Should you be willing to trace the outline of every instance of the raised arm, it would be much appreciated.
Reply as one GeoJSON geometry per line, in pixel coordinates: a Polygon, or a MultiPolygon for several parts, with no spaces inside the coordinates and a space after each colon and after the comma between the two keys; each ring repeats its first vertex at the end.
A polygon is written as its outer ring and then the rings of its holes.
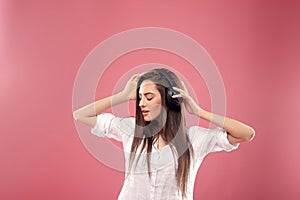
{"type": "Polygon", "coordinates": [[[96,123],[97,119],[97,115],[103,112],[107,109],[113,106],[130,100],[134,100],[136,97],[136,86],[139,74],[135,74],[130,78],[125,87],[122,91],[116,94],[99,100],[85,106],[84,106],[73,112],[73,118],[93,128],[96,123]]]}
{"type": "Polygon", "coordinates": [[[220,127],[224,128],[228,134],[227,137],[230,143],[234,145],[238,143],[246,141],[250,141],[254,138],[255,132],[253,128],[237,120],[228,117],[224,117],[216,114],[211,113],[199,107],[198,109],[197,116],[201,117],[203,119],[210,121],[220,127]]]}
{"type": "Polygon", "coordinates": [[[210,121],[216,125],[225,129],[227,133],[227,137],[230,143],[234,145],[238,143],[246,141],[250,141],[254,138],[255,134],[255,132],[253,128],[237,120],[228,117],[224,117],[216,114],[211,113],[203,109],[189,96],[188,91],[183,82],[182,83],[184,90],[179,88],[174,87],[174,90],[178,91],[179,93],[178,95],[174,95],[173,98],[181,97],[184,99],[184,103],[185,107],[188,112],[208,121],[210,121]]]}

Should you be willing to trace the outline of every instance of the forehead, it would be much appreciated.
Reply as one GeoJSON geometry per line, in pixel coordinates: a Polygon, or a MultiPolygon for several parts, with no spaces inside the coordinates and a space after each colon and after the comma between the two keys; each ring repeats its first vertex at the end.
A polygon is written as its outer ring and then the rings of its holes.
{"type": "Polygon", "coordinates": [[[141,84],[139,89],[139,93],[143,93],[150,92],[157,93],[158,91],[156,87],[156,84],[153,82],[149,80],[144,80],[141,84]]]}

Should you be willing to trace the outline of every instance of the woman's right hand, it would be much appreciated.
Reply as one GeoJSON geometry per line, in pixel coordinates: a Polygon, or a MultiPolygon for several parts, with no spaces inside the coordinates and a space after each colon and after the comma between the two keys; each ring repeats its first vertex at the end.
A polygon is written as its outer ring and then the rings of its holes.
{"type": "Polygon", "coordinates": [[[128,81],[125,87],[122,92],[125,97],[130,100],[135,100],[136,98],[136,96],[137,82],[139,78],[139,74],[134,74],[128,81]]]}

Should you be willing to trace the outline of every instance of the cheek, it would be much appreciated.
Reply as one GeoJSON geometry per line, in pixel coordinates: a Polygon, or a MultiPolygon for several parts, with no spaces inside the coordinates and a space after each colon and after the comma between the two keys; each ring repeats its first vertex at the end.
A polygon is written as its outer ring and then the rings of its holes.
{"type": "Polygon", "coordinates": [[[156,104],[152,106],[151,109],[152,111],[156,111],[156,112],[160,111],[161,107],[161,105],[160,104],[156,104]]]}
{"type": "Polygon", "coordinates": [[[157,116],[166,111],[165,110],[161,105],[162,104],[156,104],[151,107],[151,112],[152,114],[151,115],[156,117],[157,116]]]}
{"type": "Polygon", "coordinates": [[[167,113],[166,109],[159,104],[157,104],[151,108],[150,117],[149,115],[150,119],[159,119],[159,121],[163,124],[167,123],[166,122],[166,119],[167,113]]]}
{"type": "Polygon", "coordinates": [[[161,107],[161,103],[160,99],[153,101],[149,104],[149,108],[152,110],[160,110],[162,106],[161,107]]]}

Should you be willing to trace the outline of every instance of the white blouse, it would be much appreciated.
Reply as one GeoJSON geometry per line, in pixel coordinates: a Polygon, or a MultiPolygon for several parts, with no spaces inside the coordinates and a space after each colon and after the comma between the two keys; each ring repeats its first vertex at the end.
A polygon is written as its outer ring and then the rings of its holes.
{"type": "MultiPolygon", "coordinates": [[[[121,118],[109,113],[102,113],[97,116],[97,121],[95,125],[91,130],[91,133],[100,137],[105,137],[112,138],[123,143],[126,165],[126,169],[125,178],[123,186],[118,198],[118,200],[182,200],[180,191],[178,192],[176,181],[177,154],[173,155],[170,145],[165,146],[159,150],[156,141],[153,145],[150,162],[151,172],[151,176],[150,180],[147,171],[146,153],[142,153],[140,158],[134,169],[134,172],[129,173],[128,168],[130,151],[134,133],[135,123],[135,118],[133,117],[121,118]]],[[[226,131],[222,128],[208,129],[197,126],[192,126],[186,130],[194,150],[194,159],[192,159],[189,182],[187,184],[187,196],[184,200],[193,200],[193,196],[194,184],[198,169],[204,158],[208,153],[225,150],[229,152],[238,148],[239,144],[235,145],[231,145],[228,140],[226,131]]],[[[139,148],[136,152],[140,152],[139,148]]]]}

